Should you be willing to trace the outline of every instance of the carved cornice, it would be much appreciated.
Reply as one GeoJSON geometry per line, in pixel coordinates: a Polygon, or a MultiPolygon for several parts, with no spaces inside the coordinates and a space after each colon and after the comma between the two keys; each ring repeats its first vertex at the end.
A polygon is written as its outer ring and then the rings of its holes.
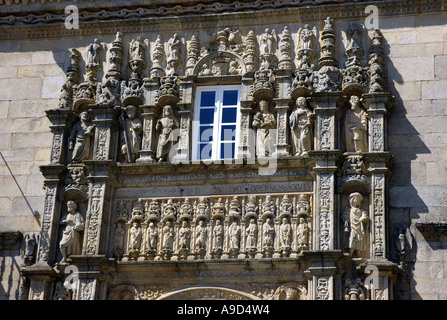
{"type": "Polygon", "coordinates": [[[80,29],[68,29],[64,27],[65,16],[64,9],[68,2],[41,6],[47,2],[43,0],[36,4],[37,0],[31,1],[22,0],[23,7],[14,6],[11,0],[0,0],[4,7],[0,9],[0,40],[10,40],[43,38],[65,38],[96,35],[100,29],[102,35],[114,35],[118,29],[125,33],[142,33],[174,30],[180,28],[184,31],[189,31],[206,28],[215,28],[226,25],[232,20],[232,24],[257,25],[257,19],[264,19],[268,15],[270,23],[296,23],[297,19],[302,23],[313,21],[320,21],[329,15],[335,19],[363,19],[367,16],[364,12],[365,7],[371,3],[378,7],[381,16],[390,16],[442,12],[446,0],[392,1],[366,1],[322,0],[316,1],[284,0],[230,1],[200,1],[200,3],[181,0],[175,2],[164,0],[145,2],[141,1],[133,2],[131,7],[124,7],[120,1],[103,3],[98,1],[88,4],[84,2],[78,3],[80,29]],[[215,14],[232,13],[228,15],[219,15],[219,19],[209,19],[215,14]],[[160,18],[167,21],[160,23],[160,18]],[[29,7],[24,5],[30,3],[29,7]]]}

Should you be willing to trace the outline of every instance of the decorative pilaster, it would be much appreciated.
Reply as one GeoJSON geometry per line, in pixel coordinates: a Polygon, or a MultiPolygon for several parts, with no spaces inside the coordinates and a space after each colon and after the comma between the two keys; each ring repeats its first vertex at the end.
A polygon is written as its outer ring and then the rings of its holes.
{"type": "Polygon", "coordinates": [[[287,130],[288,124],[288,119],[289,105],[290,99],[274,99],[276,105],[275,107],[277,118],[277,132],[276,150],[274,154],[277,158],[286,157],[290,155],[289,135],[287,130]]]}
{"type": "Polygon", "coordinates": [[[250,101],[241,101],[240,112],[241,112],[240,123],[240,139],[238,149],[238,154],[237,158],[241,160],[244,159],[254,159],[254,145],[253,141],[254,139],[254,135],[249,133],[253,132],[250,130],[251,114],[253,112],[250,101]]]}
{"type": "Polygon", "coordinates": [[[322,250],[324,251],[336,249],[336,233],[335,212],[335,175],[336,167],[323,167],[318,167],[314,168],[316,173],[315,210],[315,235],[314,242],[316,250],[322,250]]]}
{"type": "Polygon", "coordinates": [[[86,216],[84,236],[84,240],[82,248],[82,255],[96,255],[105,254],[106,250],[106,243],[107,225],[109,221],[110,215],[109,211],[112,192],[112,183],[114,179],[114,165],[108,161],[85,161],[85,163],[89,169],[89,197],[86,216]]]}
{"type": "Polygon", "coordinates": [[[139,151],[140,157],[135,162],[155,162],[156,149],[154,141],[154,130],[157,116],[159,112],[159,108],[155,106],[149,105],[143,105],[139,107],[142,111],[143,123],[143,129],[142,146],[140,152],[139,151]]]}
{"type": "Polygon", "coordinates": [[[91,105],[90,109],[95,116],[93,122],[95,126],[95,136],[92,159],[102,161],[117,159],[118,141],[116,124],[118,124],[117,117],[117,109],[114,109],[113,106],[98,104],[96,105],[91,105]]]}
{"type": "Polygon", "coordinates": [[[315,150],[318,151],[324,151],[335,150],[339,148],[339,134],[338,129],[339,111],[337,105],[342,96],[342,92],[329,92],[325,93],[314,93],[313,100],[316,106],[315,111],[316,128],[315,132],[316,136],[315,143],[316,141],[315,150]]]}
{"type": "Polygon", "coordinates": [[[67,154],[63,151],[67,149],[66,146],[67,136],[69,133],[72,122],[74,118],[72,113],[73,112],[67,109],[54,109],[50,110],[45,110],[46,114],[51,123],[50,129],[53,134],[53,140],[51,152],[51,158],[50,160],[52,164],[62,164],[66,162],[66,158],[67,154]]]}
{"type": "Polygon", "coordinates": [[[52,265],[55,255],[57,240],[57,233],[60,216],[60,201],[58,201],[58,196],[61,187],[60,182],[63,181],[62,177],[65,169],[63,165],[49,165],[47,166],[41,166],[40,169],[45,178],[44,182],[45,190],[45,201],[44,210],[42,216],[42,221],[39,248],[37,256],[37,262],[41,261],[48,265],[52,265]]]}

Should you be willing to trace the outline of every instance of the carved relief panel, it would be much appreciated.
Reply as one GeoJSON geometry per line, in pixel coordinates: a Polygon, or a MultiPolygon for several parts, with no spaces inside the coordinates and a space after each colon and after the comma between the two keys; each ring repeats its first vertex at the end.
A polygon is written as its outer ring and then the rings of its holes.
{"type": "Polygon", "coordinates": [[[251,195],[244,197],[236,196],[141,199],[136,201],[119,200],[114,204],[115,220],[113,227],[114,238],[111,244],[111,254],[119,259],[128,260],[165,260],[245,258],[266,257],[284,257],[295,256],[304,250],[312,249],[312,196],[308,194],[289,194],[281,195],[274,194],[270,195],[251,195]]]}

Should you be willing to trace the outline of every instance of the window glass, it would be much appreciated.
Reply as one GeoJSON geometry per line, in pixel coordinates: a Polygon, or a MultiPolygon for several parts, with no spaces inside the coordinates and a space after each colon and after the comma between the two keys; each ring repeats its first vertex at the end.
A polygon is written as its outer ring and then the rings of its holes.
{"type": "Polygon", "coordinates": [[[237,141],[238,129],[239,98],[240,94],[240,86],[230,85],[222,86],[197,87],[193,126],[192,157],[192,161],[203,160],[234,159],[237,141]]]}
{"type": "Polygon", "coordinates": [[[237,108],[223,108],[222,113],[222,123],[235,123],[237,118],[237,108]]]}
{"type": "Polygon", "coordinates": [[[232,106],[237,105],[238,101],[238,90],[225,90],[223,93],[223,105],[226,106],[230,105],[232,106]]]}
{"type": "Polygon", "coordinates": [[[200,106],[203,107],[215,106],[215,96],[216,92],[214,91],[205,91],[201,93],[200,106]]]}

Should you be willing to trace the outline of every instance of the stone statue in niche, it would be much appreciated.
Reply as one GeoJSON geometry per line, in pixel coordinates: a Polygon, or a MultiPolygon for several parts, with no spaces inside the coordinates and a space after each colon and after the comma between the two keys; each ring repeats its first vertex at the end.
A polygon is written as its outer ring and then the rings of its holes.
{"type": "Polygon", "coordinates": [[[299,223],[297,229],[297,239],[298,247],[301,249],[306,249],[308,248],[309,236],[309,228],[305,218],[301,217],[299,220],[299,223]]]}
{"type": "Polygon", "coordinates": [[[246,229],[246,247],[247,249],[256,248],[257,242],[257,234],[258,230],[257,225],[255,219],[250,219],[249,225],[246,229]]]}
{"type": "Polygon", "coordinates": [[[363,197],[360,193],[354,192],[349,195],[349,199],[350,207],[346,209],[343,217],[344,223],[345,233],[349,234],[349,245],[350,255],[352,256],[356,255],[361,256],[362,253],[366,251],[368,247],[368,243],[367,236],[368,232],[369,220],[368,213],[362,209],[362,205],[363,197]]]}
{"type": "Polygon", "coordinates": [[[291,242],[291,226],[287,218],[283,218],[282,221],[280,228],[280,244],[281,248],[290,248],[291,242]]]}
{"type": "Polygon", "coordinates": [[[368,152],[367,141],[367,130],[368,117],[366,112],[361,106],[360,98],[356,95],[351,96],[349,101],[351,106],[351,108],[347,110],[345,118],[345,128],[346,150],[348,152],[368,152]]]}
{"type": "Polygon", "coordinates": [[[221,220],[216,220],[215,223],[215,225],[213,229],[213,250],[216,251],[222,250],[223,244],[223,228],[221,220]]]}
{"type": "Polygon", "coordinates": [[[299,97],[296,101],[296,109],[293,110],[289,118],[290,130],[291,128],[293,145],[295,152],[295,156],[308,156],[308,153],[311,149],[312,135],[313,112],[307,105],[307,100],[303,97],[299,97]]]}
{"type": "Polygon", "coordinates": [[[61,263],[65,263],[70,255],[77,255],[81,254],[82,242],[82,232],[84,229],[84,219],[81,213],[77,212],[77,203],[70,199],[67,203],[67,212],[64,216],[60,222],[60,225],[64,226],[64,228],[61,241],[59,243],[60,250],[62,254],[62,258],[61,263]]]}
{"type": "Polygon", "coordinates": [[[172,225],[172,222],[168,220],[163,228],[163,249],[167,250],[171,250],[173,249],[174,237],[174,229],[172,225]]]}
{"type": "Polygon", "coordinates": [[[90,158],[91,145],[92,137],[94,134],[94,130],[95,126],[91,123],[89,115],[87,111],[83,111],[80,115],[80,121],[74,124],[68,139],[69,143],[68,147],[72,152],[72,159],[73,163],[78,163],[82,161],[90,158]]]}
{"type": "Polygon", "coordinates": [[[158,236],[158,231],[154,223],[155,222],[150,222],[148,228],[146,232],[147,234],[147,250],[151,252],[155,252],[157,248],[158,236]]]}
{"type": "Polygon", "coordinates": [[[230,242],[229,246],[230,250],[239,250],[240,242],[240,238],[241,232],[240,227],[235,219],[234,218],[230,226],[229,231],[230,242]]]}
{"type": "Polygon", "coordinates": [[[170,105],[166,105],[163,109],[163,117],[157,121],[156,127],[156,131],[159,132],[159,138],[157,148],[157,157],[159,162],[166,161],[171,150],[175,142],[174,131],[179,128],[179,122],[173,113],[172,107],[170,105]]]}
{"type": "Polygon", "coordinates": [[[276,129],[276,120],[274,115],[269,110],[269,101],[265,100],[261,100],[259,103],[260,111],[256,113],[252,124],[256,129],[256,153],[257,157],[264,157],[269,156],[274,148],[275,140],[272,129],[276,129]]]}
{"type": "Polygon", "coordinates": [[[271,224],[271,219],[269,218],[267,218],[263,225],[262,232],[263,230],[263,247],[266,248],[272,248],[274,243],[274,229],[271,224]]]}
{"type": "Polygon", "coordinates": [[[142,230],[138,222],[134,221],[132,224],[132,226],[129,231],[129,238],[128,249],[131,254],[139,253],[140,251],[142,240],[142,230]]]}
{"type": "Polygon", "coordinates": [[[206,248],[207,235],[207,231],[204,220],[203,219],[199,221],[199,222],[195,229],[196,236],[195,241],[195,250],[199,252],[205,250],[206,248]]]}
{"type": "Polygon", "coordinates": [[[141,147],[141,134],[143,129],[142,122],[137,116],[138,112],[136,107],[132,105],[128,105],[125,109],[123,113],[120,117],[120,123],[122,127],[123,131],[121,145],[121,152],[124,157],[126,162],[131,163],[135,162],[141,147]]]}
{"type": "Polygon", "coordinates": [[[179,230],[179,245],[180,249],[184,249],[189,250],[190,248],[191,230],[190,228],[187,220],[184,220],[183,219],[181,228],[179,230]]]}

